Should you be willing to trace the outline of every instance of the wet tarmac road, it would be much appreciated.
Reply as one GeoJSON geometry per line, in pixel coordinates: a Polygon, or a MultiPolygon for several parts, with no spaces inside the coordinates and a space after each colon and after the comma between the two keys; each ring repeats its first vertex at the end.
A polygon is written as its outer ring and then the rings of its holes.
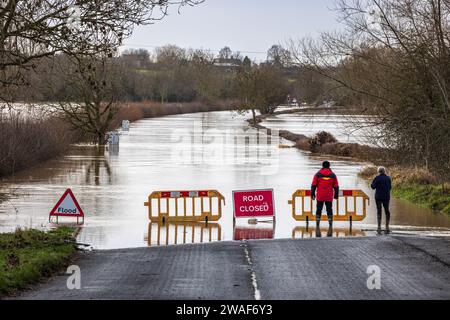
{"type": "Polygon", "coordinates": [[[66,286],[68,275],[62,274],[53,278],[33,291],[26,292],[18,298],[25,299],[214,299],[237,299],[252,300],[256,298],[272,300],[310,299],[450,299],[450,264],[449,239],[441,238],[393,235],[377,237],[253,241],[239,242],[222,242],[205,244],[95,251],[83,254],[75,263],[81,268],[81,290],[68,290],[66,286]],[[367,268],[374,265],[380,268],[381,290],[371,290],[367,289],[367,268]]]}

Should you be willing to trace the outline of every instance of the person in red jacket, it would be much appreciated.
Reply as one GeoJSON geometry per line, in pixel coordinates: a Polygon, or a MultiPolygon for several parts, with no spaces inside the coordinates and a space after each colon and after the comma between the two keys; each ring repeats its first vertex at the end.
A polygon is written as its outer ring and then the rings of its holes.
{"type": "Polygon", "coordinates": [[[311,196],[313,200],[317,200],[317,209],[316,214],[317,228],[319,228],[323,207],[325,204],[327,213],[330,229],[332,228],[333,216],[333,211],[332,207],[333,203],[333,199],[338,199],[339,195],[339,187],[338,180],[336,176],[330,168],[330,162],[324,161],[322,165],[322,168],[314,177],[311,188],[311,196]]]}

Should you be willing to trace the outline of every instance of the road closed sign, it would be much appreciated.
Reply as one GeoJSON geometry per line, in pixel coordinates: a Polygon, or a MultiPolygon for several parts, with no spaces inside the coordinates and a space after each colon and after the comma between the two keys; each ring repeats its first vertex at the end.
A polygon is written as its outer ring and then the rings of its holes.
{"type": "Polygon", "coordinates": [[[67,189],[59,200],[50,212],[49,219],[53,216],[58,217],[77,217],[77,222],[79,217],[84,218],[84,213],[81,208],[73,193],[71,189],[67,189]]]}
{"type": "Polygon", "coordinates": [[[275,214],[274,207],[273,189],[267,189],[263,190],[254,190],[238,191],[234,191],[233,194],[234,216],[237,218],[266,217],[274,217],[275,214]]]}

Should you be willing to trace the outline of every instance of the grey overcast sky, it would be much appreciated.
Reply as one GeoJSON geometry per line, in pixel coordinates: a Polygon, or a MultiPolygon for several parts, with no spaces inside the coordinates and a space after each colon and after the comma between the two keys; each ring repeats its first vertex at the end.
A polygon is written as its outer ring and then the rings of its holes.
{"type": "Polygon", "coordinates": [[[133,48],[143,48],[151,50],[155,47],[172,44],[185,48],[206,49],[217,51],[224,46],[228,46],[234,51],[239,51],[255,60],[262,60],[266,58],[266,51],[274,44],[281,44],[290,39],[296,39],[306,36],[315,36],[322,31],[330,31],[340,27],[336,20],[336,13],[331,10],[336,0],[207,0],[203,3],[193,7],[182,7],[179,15],[177,7],[171,7],[168,16],[152,25],[140,26],[136,28],[131,38],[126,40],[122,49],[133,48]]]}

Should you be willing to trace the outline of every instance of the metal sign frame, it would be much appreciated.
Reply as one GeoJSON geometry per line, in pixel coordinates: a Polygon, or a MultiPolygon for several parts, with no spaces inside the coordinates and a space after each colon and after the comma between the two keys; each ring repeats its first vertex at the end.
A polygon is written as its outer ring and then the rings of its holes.
{"type": "Polygon", "coordinates": [[[57,219],[57,224],[58,222],[58,217],[76,217],[77,219],[77,225],[79,222],[79,218],[83,218],[82,223],[84,223],[84,213],[79,204],[74,194],[70,188],[68,188],[63,194],[57,202],[56,204],[50,212],[49,215],[49,222],[51,222],[51,217],[56,217],[57,219]],[[62,214],[57,212],[57,209],[67,196],[70,196],[75,205],[79,213],[80,214],[62,214]]]}

